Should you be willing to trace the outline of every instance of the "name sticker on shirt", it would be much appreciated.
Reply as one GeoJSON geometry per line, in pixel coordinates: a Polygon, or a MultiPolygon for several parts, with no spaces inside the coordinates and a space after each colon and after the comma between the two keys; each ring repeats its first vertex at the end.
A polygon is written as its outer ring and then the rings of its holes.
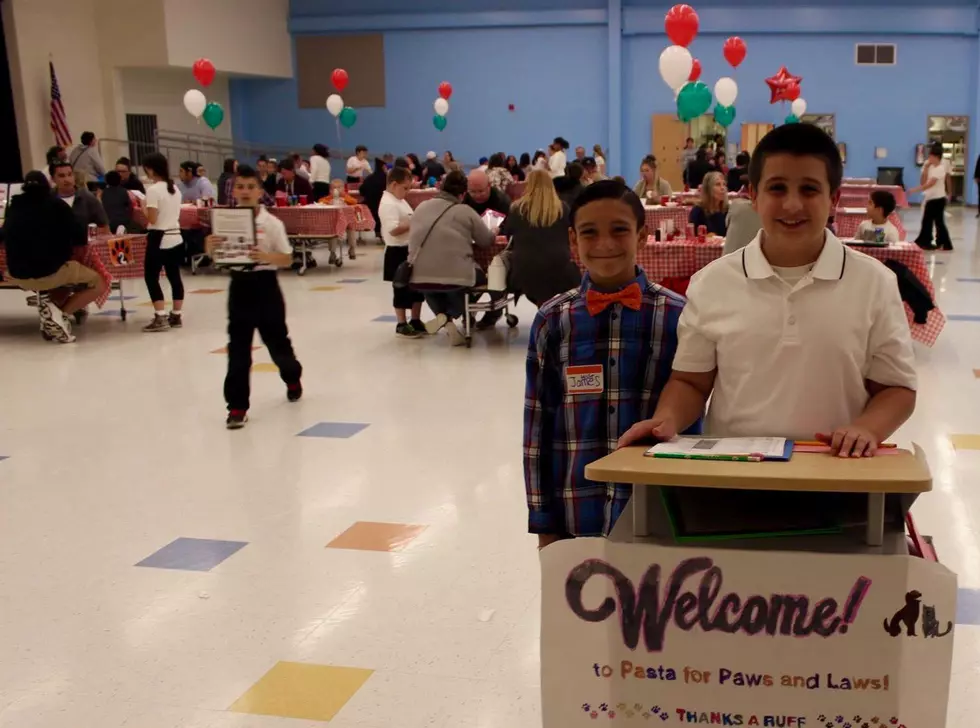
{"type": "Polygon", "coordinates": [[[604,393],[603,365],[583,365],[581,366],[567,366],[566,371],[566,384],[567,392],[572,395],[597,394],[604,393]]]}

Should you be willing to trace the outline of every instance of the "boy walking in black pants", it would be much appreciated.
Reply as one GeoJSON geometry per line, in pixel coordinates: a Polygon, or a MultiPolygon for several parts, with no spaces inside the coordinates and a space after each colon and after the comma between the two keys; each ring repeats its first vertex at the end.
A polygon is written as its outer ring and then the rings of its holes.
{"type": "MultiPolygon", "coordinates": [[[[276,276],[277,268],[291,266],[292,252],[283,223],[267,211],[260,203],[263,191],[256,172],[251,167],[239,166],[232,193],[238,206],[254,208],[257,246],[249,253],[256,265],[250,269],[232,270],[228,305],[229,317],[228,370],[224,385],[224,393],[229,413],[226,423],[228,429],[240,429],[246,424],[249,405],[251,356],[253,336],[256,328],[287,386],[287,397],[290,402],[298,401],[302,395],[301,376],[303,368],[296,358],[289,337],[285,317],[285,304],[276,276]]],[[[211,235],[208,239],[209,254],[220,239],[211,235]]]]}

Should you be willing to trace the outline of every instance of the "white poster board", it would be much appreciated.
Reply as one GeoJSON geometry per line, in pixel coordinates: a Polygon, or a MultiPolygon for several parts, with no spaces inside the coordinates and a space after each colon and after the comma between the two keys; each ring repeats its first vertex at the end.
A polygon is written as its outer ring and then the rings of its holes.
{"type": "Polygon", "coordinates": [[[753,726],[781,728],[942,728],[946,722],[956,603],[956,577],[942,565],[912,557],[835,555],[769,551],[712,550],[616,543],[603,539],[574,539],[553,544],[541,552],[542,574],[541,664],[544,728],[574,728],[578,726],[753,726]]]}

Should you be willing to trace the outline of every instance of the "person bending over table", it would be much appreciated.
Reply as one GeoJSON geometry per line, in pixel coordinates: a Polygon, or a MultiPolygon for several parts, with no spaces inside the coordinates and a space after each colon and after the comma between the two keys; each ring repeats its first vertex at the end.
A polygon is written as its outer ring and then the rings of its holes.
{"type": "Polygon", "coordinates": [[[179,170],[179,181],[175,184],[181,195],[182,202],[194,204],[197,200],[216,199],[216,193],[211,183],[207,178],[199,176],[199,166],[197,162],[189,160],[181,163],[179,170]]]}
{"type": "Polygon", "coordinates": [[[585,467],[615,450],[617,438],[636,420],[653,414],[662,389],[667,384],[677,343],[677,325],[685,305],[683,297],[649,281],[636,263],[638,251],[647,241],[644,209],[638,197],[626,185],[611,179],[592,184],[579,195],[571,209],[572,241],[586,270],[579,286],[548,301],[538,312],[531,327],[526,364],[523,459],[528,511],[528,531],[538,535],[539,548],[566,537],[608,535],[631,497],[631,484],[589,482],[585,476],[585,467]],[[585,375],[597,372],[599,376],[587,381],[585,375]]]}
{"type": "Polygon", "coordinates": [[[52,195],[46,177],[41,171],[33,170],[26,175],[22,193],[11,200],[5,218],[3,232],[10,281],[23,289],[49,293],[38,301],[42,331],[46,338],[69,344],[74,341],[68,316],[80,311],[105,293],[106,284],[96,271],[72,259],[74,251],[87,245],[87,231],[64,203],[52,195]],[[82,290],[69,293],[68,288],[74,289],[84,285],[82,290]]]}
{"type": "Polygon", "coordinates": [[[128,190],[123,187],[121,176],[117,171],[113,170],[106,173],[105,179],[106,187],[102,193],[101,203],[108,218],[110,231],[115,232],[121,227],[126,231],[132,224],[133,203],[128,190]]]}
{"type": "Polygon", "coordinates": [[[700,201],[698,205],[694,206],[689,214],[689,222],[695,225],[695,234],[700,226],[705,226],[708,233],[724,237],[727,230],[728,197],[726,180],[722,172],[710,172],[704,177],[701,187],[700,201]]]}
{"type": "Polygon", "coordinates": [[[302,195],[306,196],[308,201],[312,201],[313,195],[313,188],[310,182],[302,177],[296,174],[294,162],[291,158],[286,158],[281,162],[279,167],[281,177],[278,182],[276,187],[276,191],[285,193],[287,196],[302,195]]]}
{"type": "Polygon", "coordinates": [[[446,175],[439,191],[433,199],[424,201],[416,209],[412,220],[407,258],[413,261],[412,289],[424,291],[426,301],[437,317],[425,327],[428,333],[435,333],[446,327],[452,347],[465,344],[465,339],[454,323],[454,319],[464,316],[466,290],[486,281],[485,274],[475,266],[472,246],[489,247],[494,243],[495,235],[471,206],[460,204],[467,191],[467,179],[461,172],[452,172],[446,175]]]}
{"type": "Polygon", "coordinates": [[[654,201],[659,202],[663,196],[672,196],[672,190],[668,181],[659,176],[657,159],[652,155],[647,155],[643,160],[640,167],[641,178],[632,189],[645,204],[654,201]]]}
{"type": "Polygon", "coordinates": [[[511,254],[508,286],[522,293],[538,308],[553,297],[579,285],[581,281],[581,274],[577,265],[572,261],[569,243],[569,228],[568,209],[557,195],[549,173],[535,169],[528,179],[524,195],[514,203],[497,234],[509,237],[511,254]]]}
{"type": "Polygon", "coordinates": [[[86,230],[90,224],[95,224],[101,233],[107,234],[109,230],[109,220],[101,203],[98,198],[84,187],[76,187],[75,172],[67,161],[54,164],[50,168],[50,173],[56,187],[55,195],[70,207],[77,221],[86,230]]]}

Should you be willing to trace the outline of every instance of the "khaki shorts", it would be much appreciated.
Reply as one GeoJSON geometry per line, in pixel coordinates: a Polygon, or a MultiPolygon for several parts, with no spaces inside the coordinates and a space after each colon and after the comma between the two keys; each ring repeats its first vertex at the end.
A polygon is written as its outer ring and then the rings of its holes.
{"type": "Polygon", "coordinates": [[[63,287],[84,285],[89,288],[94,288],[99,284],[100,278],[96,271],[83,265],[76,261],[69,261],[53,274],[42,278],[34,279],[18,279],[10,277],[8,280],[23,289],[42,291],[47,291],[63,287]]]}

